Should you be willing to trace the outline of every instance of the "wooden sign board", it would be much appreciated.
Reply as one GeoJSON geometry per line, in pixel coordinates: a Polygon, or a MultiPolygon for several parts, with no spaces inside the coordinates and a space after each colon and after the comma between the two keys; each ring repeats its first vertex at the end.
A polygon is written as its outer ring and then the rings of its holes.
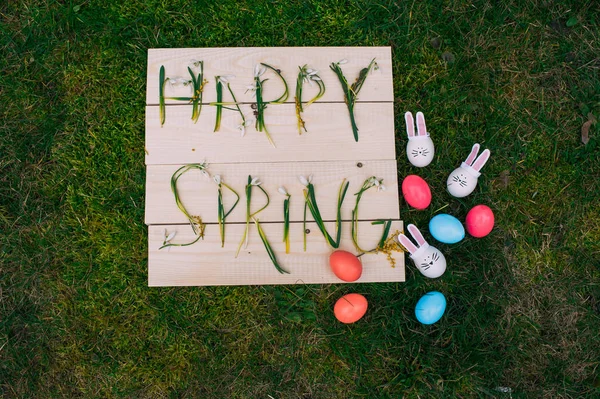
{"type": "MultiPolygon", "coordinates": [[[[232,48],[150,49],[148,55],[146,126],[146,223],[149,227],[149,286],[342,283],[330,270],[328,259],[331,250],[308,212],[308,224],[304,226],[304,188],[297,176],[312,176],[319,208],[330,232],[334,232],[338,190],[344,178],[349,182],[348,194],[342,208],[342,239],[340,248],[357,254],[350,236],[352,210],[355,205],[355,194],[370,175],[382,179],[388,190],[378,191],[373,188],[364,193],[360,203],[358,224],[359,242],[362,248],[376,248],[382,233],[382,227],[371,222],[382,219],[392,219],[391,235],[404,229],[400,220],[395,147],[391,51],[389,47],[319,47],[315,48],[232,48]],[[254,99],[247,86],[252,84],[255,65],[262,62],[278,68],[287,82],[291,95],[285,103],[268,105],[264,116],[275,146],[271,145],[263,133],[250,126],[242,138],[238,129],[241,119],[239,113],[224,109],[219,132],[214,132],[216,109],[215,75],[234,75],[229,83],[244,115],[252,118],[254,99]],[[190,246],[161,248],[166,232],[177,232],[173,242],[189,242],[195,237],[187,219],[176,205],[171,188],[171,175],[184,164],[208,162],[211,175],[220,175],[241,197],[240,203],[227,218],[225,246],[221,247],[217,215],[217,186],[212,180],[193,170],[180,178],[176,189],[190,214],[201,216],[206,226],[204,239],[190,246]],[[196,122],[191,119],[192,107],[187,101],[165,100],[165,123],[161,126],[159,100],[159,77],[161,66],[169,78],[190,76],[187,68],[192,59],[204,61],[205,84],[200,116],[196,122]],[[271,199],[270,205],[260,214],[260,221],[280,264],[290,274],[280,274],[272,264],[254,226],[251,226],[248,244],[236,257],[237,247],[245,229],[246,213],[244,190],[248,175],[258,177],[271,199]],[[324,97],[304,109],[307,132],[298,133],[294,95],[299,67],[305,65],[318,70],[326,89],[324,97]],[[355,112],[360,141],[354,140],[347,108],[338,78],[328,67],[331,62],[348,59],[342,67],[350,85],[374,57],[380,68],[370,73],[358,97],[355,112]],[[290,251],[287,255],[283,241],[283,196],[277,192],[282,185],[290,194],[290,251]],[[304,251],[304,229],[308,232],[304,251]]],[[[363,273],[358,282],[404,281],[404,253],[395,251],[390,255],[381,252],[362,255],[363,273]]],[[[264,98],[274,98],[282,92],[283,84],[272,77],[264,86],[264,98]]],[[[165,85],[165,97],[190,97],[190,87],[172,87],[165,85]]],[[[303,98],[312,98],[318,89],[304,83],[303,98]]],[[[235,197],[225,190],[224,202],[232,204],[235,197]]]]}

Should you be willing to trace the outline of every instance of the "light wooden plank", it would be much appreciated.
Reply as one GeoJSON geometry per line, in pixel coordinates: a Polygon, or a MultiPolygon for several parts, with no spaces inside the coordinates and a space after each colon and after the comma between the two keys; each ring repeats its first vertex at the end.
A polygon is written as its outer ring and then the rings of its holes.
{"type": "MultiPolygon", "coordinates": [[[[238,100],[242,102],[254,102],[251,93],[246,91],[246,86],[253,83],[254,66],[258,63],[263,62],[281,70],[290,90],[288,102],[293,103],[298,71],[298,67],[307,64],[312,68],[318,70],[326,86],[326,92],[320,102],[343,102],[343,91],[335,73],[329,68],[330,62],[336,62],[344,58],[349,62],[341,67],[349,83],[354,82],[360,70],[368,65],[371,60],[375,57],[380,68],[369,75],[360,93],[358,101],[393,101],[393,92],[391,51],[390,47],[274,47],[269,48],[194,48],[172,49],[149,49],[148,54],[147,91],[147,105],[158,105],[159,69],[164,64],[166,77],[179,77],[191,78],[187,69],[191,59],[203,60],[205,77],[208,81],[203,94],[203,102],[216,101],[215,82],[214,75],[235,75],[230,84],[238,100]]],[[[269,72],[263,76],[270,78],[264,86],[265,99],[276,99],[283,91],[283,85],[275,74],[269,72]]],[[[188,87],[174,88],[166,87],[166,96],[190,96],[192,90],[188,87]]],[[[302,95],[307,97],[318,91],[305,85],[306,89],[302,95]]],[[[166,103],[181,103],[168,99],[166,103]]]]}
{"type": "MultiPolygon", "coordinates": [[[[266,123],[277,148],[272,147],[263,133],[255,131],[254,126],[248,127],[246,135],[242,137],[236,128],[241,120],[239,114],[224,110],[221,130],[214,134],[215,107],[204,106],[197,125],[191,119],[191,106],[167,106],[167,120],[164,127],[160,127],[158,106],[146,107],[146,164],[174,164],[206,162],[213,163],[262,162],[335,161],[369,159],[395,159],[394,120],[393,103],[363,103],[356,106],[355,113],[359,131],[359,142],[354,141],[347,109],[344,104],[314,104],[308,108],[305,117],[308,133],[298,134],[296,122],[295,108],[293,104],[271,105],[266,112],[266,123]]],[[[252,115],[250,106],[246,105],[241,108],[246,115],[252,115]]]]}
{"type": "MultiPolygon", "coordinates": [[[[149,286],[192,286],[225,285],[316,284],[344,283],[331,272],[328,261],[332,249],[328,247],[321,234],[313,223],[309,224],[310,232],[307,236],[307,252],[303,252],[302,233],[302,224],[292,224],[290,229],[291,249],[290,254],[285,254],[284,245],[281,241],[283,223],[266,223],[261,225],[266,233],[280,263],[291,274],[281,274],[274,268],[254,227],[251,229],[248,247],[235,259],[236,248],[244,228],[243,224],[227,226],[227,233],[230,238],[221,249],[217,225],[207,225],[205,239],[188,247],[173,247],[159,250],[164,238],[164,226],[149,226],[149,241],[148,282],[149,286]]],[[[357,282],[405,282],[404,253],[394,251],[395,267],[390,266],[385,254],[366,254],[361,257],[363,265],[363,274],[357,282]]],[[[381,236],[381,226],[373,226],[367,222],[361,222],[359,228],[360,245],[366,248],[375,247],[381,236]]],[[[190,226],[175,225],[166,227],[169,232],[178,231],[174,242],[183,242],[194,238],[190,226]]],[[[355,253],[350,237],[350,224],[345,222],[342,243],[340,248],[355,253]]],[[[402,221],[393,222],[391,232],[402,231],[402,221]]],[[[332,223],[327,228],[332,229],[332,223]]]]}
{"type": "MultiPolygon", "coordinates": [[[[240,195],[240,202],[227,219],[228,223],[245,222],[245,197],[244,190],[248,174],[258,178],[263,182],[262,186],[270,196],[271,204],[259,215],[262,221],[283,221],[283,206],[284,196],[278,193],[278,188],[284,186],[292,196],[290,203],[290,221],[303,221],[304,206],[303,187],[298,180],[299,175],[308,176],[313,173],[318,203],[324,220],[335,220],[338,192],[343,179],[347,179],[350,184],[342,210],[344,220],[351,220],[351,212],[355,205],[355,196],[366,179],[372,176],[384,179],[386,190],[377,192],[374,187],[364,193],[360,203],[359,212],[359,220],[392,219],[399,219],[399,205],[396,160],[360,161],[360,167],[353,161],[334,162],[257,163],[247,164],[214,164],[209,166],[210,174],[218,175],[240,195]]],[[[170,185],[172,175],[182,165],[149,165],[147,169],[146,190],[146,224],[167,224],[188,223],[186,218],[176,206],[170,185]]],[[[205,223],[217,223],[217,186],[212,180],[204,176],[197,170],[191,170],[178,179],[178,193],[187,210],[194,215],[200,215],[205,223]]],[[[253,191],[253,209],[258,209],[265,203],[264,195],[256,187],[253,191]]],[[[235,200],[235,196],[224,188],[225,207],[229,208],[235,200]]]]}

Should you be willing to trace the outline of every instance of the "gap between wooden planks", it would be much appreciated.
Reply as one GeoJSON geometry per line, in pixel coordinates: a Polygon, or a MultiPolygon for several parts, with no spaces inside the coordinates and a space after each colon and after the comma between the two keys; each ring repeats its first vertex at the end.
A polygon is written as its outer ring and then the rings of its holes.
{"type": "MultiPolygon", "coordinates": [[[[303,251],[302,223],[290,224],[291,249],[289,254],[285,254],[285,246],[282,241],[283,223],[266,223],[261,226],[266,233],[280,263],[291,274],[281,274],[274,268],[252,223],[248,247],[240,252],[238,259],[234,256],[245,225],[235,224],[226,226],[226,245],[222,249],[217,225],[206,225],[206,239],[188,247],[174,247],[158,250],[163,241],[165,227],[169,232],[178,231],[172,242],[186,242],[195,238],[189,225],[149,226],[149,243],[148,282],[149,286],[198,286],[223,285],[315,284],[344,283],[331,272],[328,261],[332,250],[326,243],[315,223],[311,222],[306,225],[310,232],[307,236],[307,252],[303,251]]],[[[403,252],[392,252],[396,267],[391,267],[386,254],[366,254],[360,257],[363,267],[363,274],[357,283],[376,282],[397,282],[405,280],[404,257],[403,252]]],[[[366,249],[375,247],[382,235],[382,225],[373,225],[369,222],[359,222],[359,244],[366,249]]],[[[340,248],[351,252],[355,251],[350,238],[350,223],[344,223],[340,248]]],[[[392,225],[390,236],[396,231],[402,231],[403,226],[401,221],[395,221],[392,225]]],[[[334,233],[334,223],[326,223],[329,232],[334,233]]]]}
{"type": "MultiPolygon", "coordinates": [[[[293,104],[270,105],[265,112],[266,123],[277,148],[271,146],[264,133],[255,131],[254,126],[247,127],[245,136],[241,137],[237,127],[241,121],[239,114],[228,110],[223,110],[222,125],[220,132],[213,132],[214,128],[216,108],[211,106],[203,106],[199,120],[195,125],[191,118],[191,106],[167,106],[165,126],[161,127],[158,106],[146,107],[146,164],[174,164],[207,162],[211,163],[288,162],[359,160],[364,159],[386,159],[395,160],[394,115],[393,103],[363,103],[355,105],[355,113],[359,130],[359,142],[354,141],[346,104],[312,104],[303,115],[308,131],[299,136],[296,121],[295,108],[293,104]]],[[[253,115],[249,105],[243,105],[242,109],[247,116],[253,115]]]]}
{"type": "MultiPolygon", "coordinates": [[[[216,102],[215,75],[235,75],[230,84],[238,101],[246,103],[253,102],[252,92],[247,92],[247,86],[253,83],[254,66],[258,63],[263,62],[281,70],[282,75],[286,79],[290,93],[288,103],[293,103],[298,71],[298,67],[307,64],[312,68],[319,70],[319,74],[326,86],[326,93],[319,101],[324,102],[343,102],[343,91],[335,73],[329,69],[329,65],[342,59],[347,59],[348,63],[341,66],[350,85],[356,78],[360,70],[368,65],[371,59],[375,58],[380,68],[370,74],[359,95],[359,101],[393,102],[393,90],[391,52],[391,47],[280,47],[278,48],[220,48],[150,49],[148,53],[147,88],[147,105],[158,105],[159,67],[164,66],[167,77],[190,77],[187,67],[192,59],[204,61],[204,77],[208,82],[203,93],[203,103],[216,102]]],[[[264,84],[264,96],[265,100],[277,98],[283,91],[283,84],[271,71],[263,76],[271,79],[264,84]]],[[[166,96],[190,96],[190,87],[172,88],[167,84],[166,96]]],[[[303,96],[307,100],[316,94],[317,89],[306,84],[303,96]]],[[[181,101],[165,100],[171,104],[181,104],[181,101]]],[[[224,99],[230,99],[228,93],[224,99]]]]}
{"type": "MultiPolygon", "coordinates": [[[[244,189],[248,175],[259,178],[270,197],[270,204],[260,215],[261,221],[283,221],[283,205],[284,197],[277,190],[282,185],[292,196],[290,200],[290,221],[302,221],[304,216],[304,186],[299,183],[298,176],[302,175],[307,177],[312,174],[318,203],[323,219],[330,222],[336,219],[338,194],[341,183],[345,178],[350,183],[342,210],[343,220],[351,220],[351,212],[355,205],[355,196],[366,179],[372,176],[382,179],[387,190],[382,191],[372,188],[363,194],[359,207],[359,220],[399,219],[397,172],[395,160],[378,160],[374,161],[312,162],[223,164],[209,164],[209,170],[212,175],[218,175],[240,195],[240,202],[226,220],[231,223],[245,222],[245,198],[244,189]]],[[[146,224],[169,224],[188,223],[187,219],[176,206],[170,185],[172,174],[183,165],[149,165],[147,169],[146,186],[146,224]]],[[[196,170],[190,170],[178,180],[178,192],[185,207],[191,214],[201,216],[204,223],[217,223],[217,187],[213,180],[206,177],[196,170]]],[[[259,209],[265,202],[264,194],[256,188],[253,191],[253,209],[259,209]]],[[[223,188],[225,205],[228,209],[235,200],[235,195],[223,188]]],[[[309,213],[309,220],[313,220],[309,213]]]]}

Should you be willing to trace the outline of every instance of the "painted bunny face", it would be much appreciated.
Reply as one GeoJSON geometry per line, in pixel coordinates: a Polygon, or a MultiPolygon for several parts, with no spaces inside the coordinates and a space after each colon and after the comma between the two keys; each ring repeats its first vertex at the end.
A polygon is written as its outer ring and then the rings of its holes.
{"type": "Polygon", "coordinates": [[[420,167],[424,167],[430,164],[434,156],[434,145],[427,131],[424,116],[422,112],[418,112],[416,116],[417,120],[417,135],[415,135],[415,125],[412,113],[410,112],[405,112],[405,117],[408,140],[406,152],[409,162],[415,166],[420,167]]]}
{"type": "Polygon", "coordinates": [[[399,242],[409,251],[410,256],[418,270],[425,276],[429,278],[436,278],[441,276],[446,270],[446,261],[444,255],[436,248],[429,245],[424,239],[420,232],[415,225],[411,224],[406,227],[417,243],[417,247],[407,236],[401,233],[398,237],[399,242]]]}
{"type": "Polygon", "coordinates": [[[481,174],[480,171],[490,157],[490,152],[487,148],[477,157],[480,146],[477,142],[472,148],[471,152],[465,161],[461,165],[450,174],[447,180],[447,188],[450,194],[458,198],[465,197],[473,192],[477,185],[478,178],[481,174]]]}

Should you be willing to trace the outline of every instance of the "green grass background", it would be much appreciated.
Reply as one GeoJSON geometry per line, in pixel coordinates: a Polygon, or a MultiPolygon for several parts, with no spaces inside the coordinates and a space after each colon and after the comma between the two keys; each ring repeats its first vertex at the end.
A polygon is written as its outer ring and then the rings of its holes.
{"type": "Polygon", "coordinates": [[[589,144],[582,145],[579,131],[590,113],[600,118],[600,9],[598,1],[272,1],[223,0],[214,2],[93,0],[83,1],[2,1],[0,17],[0,396],[8,398],[111,397],[287,398],[510,397],[496,387],[511,387],[513,397],[599,397],[600,393],[600,178],[599,125],[592,125],[589,144]],[[147,48],[170,47],[269,46],[330,46],[392,46],[399,174],[419,173],[431,184],[435,199],[429,209],[420,213],[402,205],[402,219],[424,227],[439,208],[462,219],[473,205],[484,202],[495,210],[497,222],[494,232],[483,240],[468,238],[454,246],[438,245],[450,262],[447,273],[439,280],[427,280],[408,265],[406,284],[263,287],[147,288],[147,230],[144,224],[144,111],[147,48]],[[407,110],[424,110],[436,144],[436,160],[423,171],[410,167],[404,155],[405,137],[402,114],[407,110]],[[462,200],[453,199],[445,191],[445,177],[462,160],[476,140],[493,152],[475,193],[462,200]],[[349,291],[366,294],[371,307],[364,319],[352,326],[338,324],[331,313],[334,300],[349,291]],[[440,289],[449,299],[445,317],[433,326],[421,326],[413,316],[414,305],[423,292],[440,289]]]}

